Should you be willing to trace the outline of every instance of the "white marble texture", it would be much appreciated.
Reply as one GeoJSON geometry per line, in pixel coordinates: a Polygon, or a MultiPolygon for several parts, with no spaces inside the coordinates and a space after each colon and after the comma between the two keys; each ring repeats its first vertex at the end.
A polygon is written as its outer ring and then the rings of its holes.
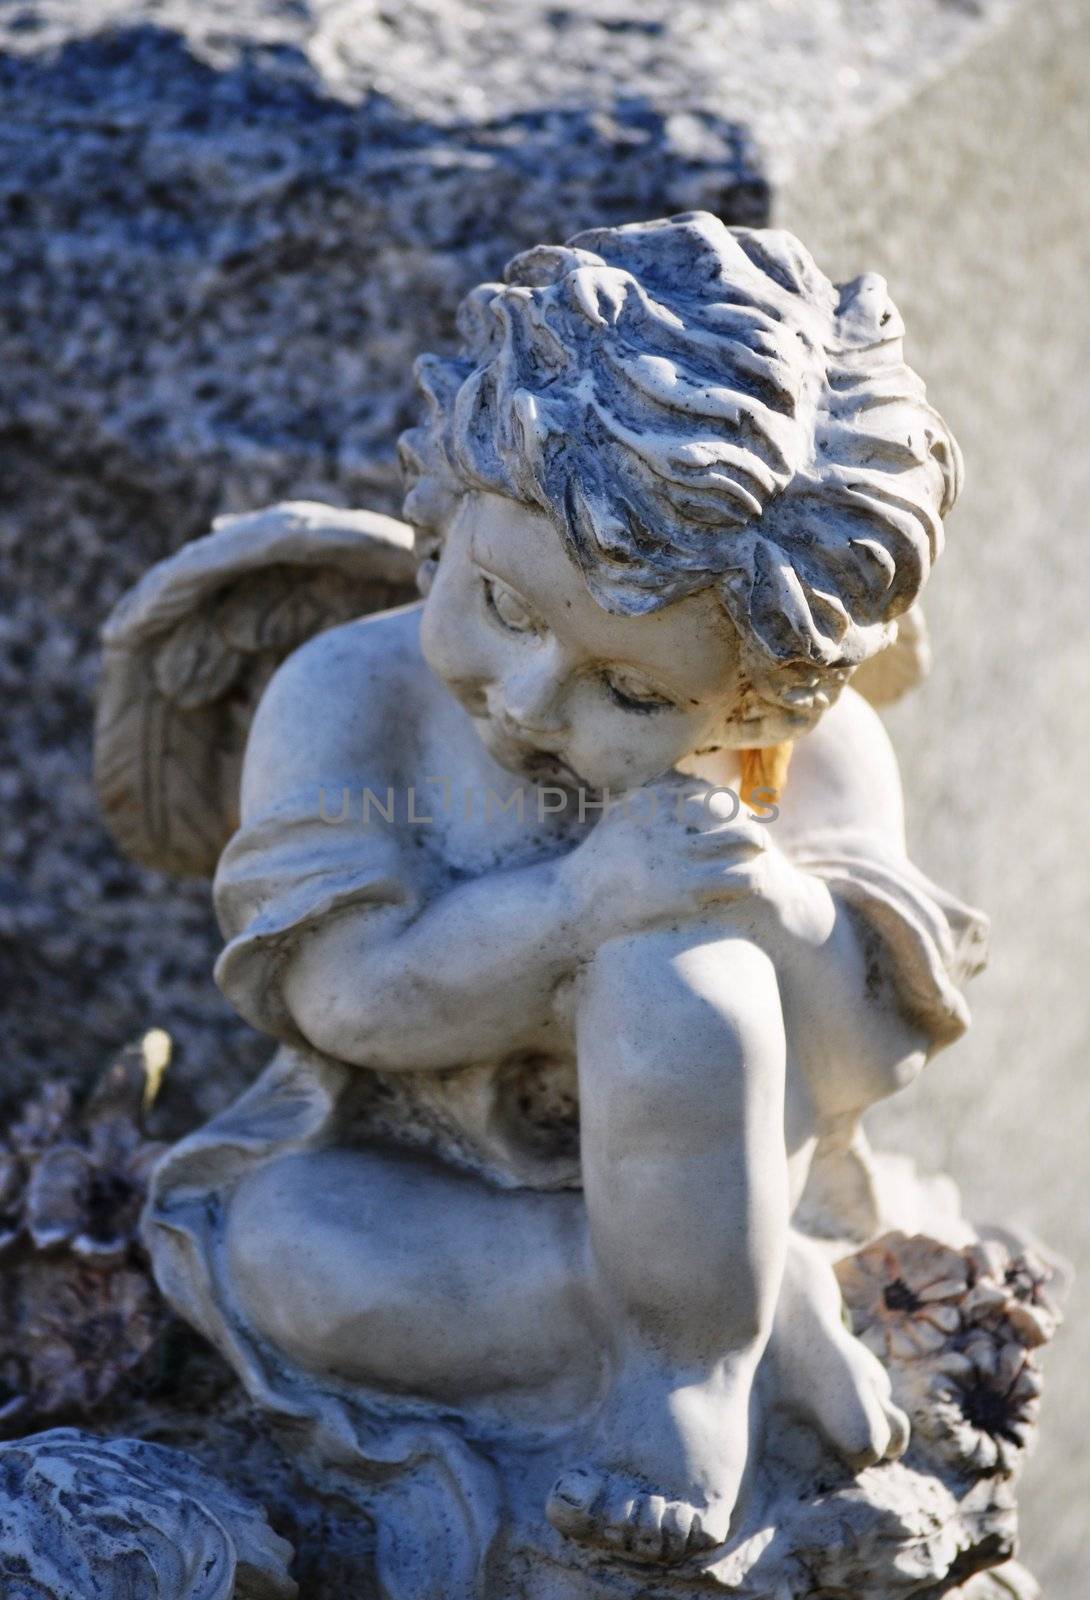
{"type": "MultiPolygon", "coordinates": [[[[344,571],[347,586],[401,576],[398,528],[344,517],[322,545],[320,510],[299,506],[224,525],[206,544],[157,568],[111,623],[104,703],[118,712],[144,666],[151,699],[100,722],[99,764],[115,829],[150,861],[175,845],[139,822],[140,795],[182,795],[154,740],[158,700],[190,713],[188,751],[226,750],[219,781],[200,790],[207,839],[227,838],[214,889],[226,943],[216,978],[241,1015],[282,1046],[254,1089],[162,1163],[147,1235],[163,1289],[220,1346],[273,1417],[303,1420],[311,1466],[348,1465],[378,1525],[378,1583],[389,1597],[424,1596],[447,1561],[465,1594],[590,1595],[645,1566],[675,1593],[708,1583],[808,1593],[790,1573],[816,1537],[825,1584],[850,1581],[876,1597],[895,1593],[885,1563],[931,1519],[926,1574],[940,1580],[986,1525],[997,1557],[1009,1551],[1011,1455],[947,1468],[936,1444],[901,1469],[911,1430],[886,1362],[845,1328],[832,1259],[889,1226],[927,1226],[956,1251],[972,1244],[971,1228],[870,1158],[858,1121],[966,1027],[960,985],[983,961],[984,920],[916,872],[905,856],[899,774],[888,739],[850,675],[881,700],[919,676],[919,628],[897,627],[925,584],[960,483],[959,450],[901,353],[901,320],[874,274],[835,288],[791,235],[730,229],[703,212],[527,251],[462,307],[463,354],[419,365],[428,416],[402,443],[425,602],[331,628],[328,610],[292,612],[268,577],[305,566],[344,571]],[[812,1522],[825,1461],[866,1482],[843,1550],[812,1522]],[[245,632],[248,606],[258,635],[284,662],[268,684],[224,669],[223,635],[245,632]],[[231,741],[246,741],[237,805],[231,741]],[[215,650],[193,619],[214,616],[215,650]],[[778,1527],[774,1560],[757,1529],[778,1527]]],[[[973,1338],[975,1291],[965,1310],[943,1306],[942,1340],[973,1338]]],[[[927,1423],[931,1382],[903,1390],[927,1423]]]]}

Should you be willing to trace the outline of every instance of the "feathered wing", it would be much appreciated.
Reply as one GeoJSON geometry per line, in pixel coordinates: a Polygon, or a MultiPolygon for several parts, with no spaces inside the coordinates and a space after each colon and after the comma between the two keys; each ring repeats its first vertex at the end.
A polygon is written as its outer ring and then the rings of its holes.
{"type": "Polygon", "coordinates": [[[897,619],[895,636],[887,647],[857,668],[851,678],[852,686],[877,708],[893,704],[924,680],[931,668],[931,652],[928,629],[922,609],[918,603],[897,619]]]}
{"type": "Polygon", "coordinates": [[[384,515],[290,501],[256,513],[218,518],[211,532],[152,568],[115,608],[102,633],[104,650],[95,729],[95,781],[105,821],[120,848],[140,864],[182,876],[211,876],[221,851],[238,823],[239,778],[246,736],[261,693],[276,667],[295,649],[325,628],[415,599],[415,563],[409,526],[384,515]]]}

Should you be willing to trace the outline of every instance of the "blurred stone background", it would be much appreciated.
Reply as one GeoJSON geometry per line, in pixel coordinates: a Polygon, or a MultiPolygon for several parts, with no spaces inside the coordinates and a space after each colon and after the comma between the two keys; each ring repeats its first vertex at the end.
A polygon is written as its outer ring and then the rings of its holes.
{"type": "Polygon", "coordinates": [[[1090,1122],[1084,1060],[1089,1004],[1081,969],[1090,909],[1083,812],[1090,770],[1084,733],[1090,688],[1085,541],[1090,482],[1090,10],[1080,0],[389,0],[14,0],[0,9],[0,616],[1,990],[5,1003],[0,1094],[9,1105],[45,1074],[87,1081],[118,1046],[154,1023],[177,1040],[165,1123],[181,1128],[232,1095],[268,1052],[220,1003],[209,976],[216,941],[204,886],[161,881],[119,860],[98,824],[88,779],[96,630],[117,596],[150,563],[206,529],[213,515],[290,495],[397,510],[392,443],[413,412],[408,368],[417,350],[449,346],[457,299],[520,247],[590,226],[706,206],[729,221],[793,227],[834,275],[883,270],[909,325],[909,353],[963,443],[969,481],[928,604],[937,661],[931,681],[888,719],[904,765],[914,854],[924,868],[994,916],[993,965],[974,987],[974,1031],[873,1124],[876,1136],[958,1176],[973,1215],[1027,1225],[1084,1269],[1050,1365],[1042,1445],[1023,1487],[1025,1557],[1051,1600],[1081,1600],[1090,1522],[1089,1410],[1082,1376],[1090,1359],[1090,1122]]]}

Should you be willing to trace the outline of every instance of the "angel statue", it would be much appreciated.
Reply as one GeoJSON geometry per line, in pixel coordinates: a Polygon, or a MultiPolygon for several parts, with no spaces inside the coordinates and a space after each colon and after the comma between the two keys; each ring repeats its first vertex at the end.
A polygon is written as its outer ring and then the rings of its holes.
{"type": "Polygon", "coordinates": [[[902,355],[903,325],[878,275],[834,286],[790,233],[734,228],[698,212],[529,249],[461,305],[461,354],[418,362],[427,419],[401,439],[406,521],[297,503],[227,520],[145,576],[108,622],[96,760],[105,813],[124,849],[154,867],[210,875],[225,941],[215,978],[237,1012],[278,1044],[267,1070],[236,1104],[168,1152],[158,1170],[144,1227],[163,1292],[225,1354],[318,1484],[348,1494],[374,1519],[377,1593],[400,1600],[774,1592],[740,1582],[769,1542],[768,1492],[785,1417],[847,1481],[905,1452],[910,1430],[883,1364],[846,1326],[833,1261],[891,1220],[859,1118],[966,1028],[960,985],[982,962],[984,922],[906,860],[898,766],[872,704],[914,681],[924,652],[916,605],[959,489],[959,449],[902,355]]]}

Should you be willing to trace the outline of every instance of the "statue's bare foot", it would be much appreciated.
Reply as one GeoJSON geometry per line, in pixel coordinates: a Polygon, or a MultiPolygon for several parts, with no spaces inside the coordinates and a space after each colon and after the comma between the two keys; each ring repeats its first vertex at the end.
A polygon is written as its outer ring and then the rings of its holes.
{"type": "Polygon", "coordinates": [[[903,1455],[911,1436],[908,1418],[893,1402],[889,1377],[879,1360],[844,1326],[839,1288],[828,1260],[808,1242],[795,1235],[791,1244],[770,1349],[776,1376],[776,1399],[813,1423],[854,1471],[903,1455]]]}
{"type": "Polygon", "coordinates": [[[685,1385],[645,1371],[625,1374],[606,1403],[592,1460],[562,1473],[549,1498],[546,1512],[554,1527],[571,1538],[644,1562],[676,1564],[724,1542],[742,1483],[749,1444],[751,1371],[685,1385]]]}

